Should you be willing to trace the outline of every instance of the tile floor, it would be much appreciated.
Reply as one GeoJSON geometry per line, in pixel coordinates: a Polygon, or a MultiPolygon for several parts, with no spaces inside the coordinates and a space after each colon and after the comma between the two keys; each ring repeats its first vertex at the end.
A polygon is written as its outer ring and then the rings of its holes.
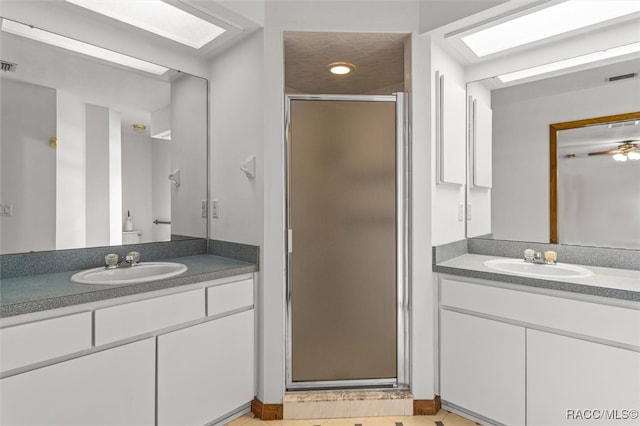
{"type": "Polygon", "coordinates": [[[227,426],[476,426],[477,423],[442,409],[435,416],[402,416],[380,417],[346,418],[322,419],[288,420],[263,421],[256,418],[250,413],[236,419],[227,424],[227,426]]]}

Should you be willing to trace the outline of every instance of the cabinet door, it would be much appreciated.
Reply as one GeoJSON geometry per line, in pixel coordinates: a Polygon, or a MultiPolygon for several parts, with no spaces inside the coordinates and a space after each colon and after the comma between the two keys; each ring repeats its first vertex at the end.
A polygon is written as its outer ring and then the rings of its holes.
{"type": "Polygon", "coordinates": [[[209,423],[251,401],[255,395],[254,388],[254,311],[250,310],[166,334],[158,337],[158,425],[201,425],[209,423]]]}
{"type": "Polygon", "coordinates": [[[125,425],[154,425],[155,407],[155,346],[153,338],[122,346],[6,378],[0,381],[0,422],[3,426],[20,425],[72,426],[125,425]]]}
{"type": "Polygon", "coordinates": [[[441,337],[440,367],[441,396],[443,400],[495,421],[511,426],[524,425],[525,421],[525,328],[450,311],[441,310],[441,337]]]}
{"type": "Polygon", "coordinates": [[[637,424],[638,420],[624,419],[625,414],[623,410],[638,410],[640,406],[640,353],[596,343],[534,330],[527,330],[527,426],[568,425],[606,425],[618,423],[625,424],[637,424]]]}
{"type": "Polygon", "coordinates": [[[466,164],[466,127],[465,123],[466,111],[466,91],[463,83],[456,82],[450,77],[438,72],[436,73],[437,113],[436,122],[437,154],[436,163],[438,183],[450,183],[464,185],[466,176],[465,168],[466,164]]]}

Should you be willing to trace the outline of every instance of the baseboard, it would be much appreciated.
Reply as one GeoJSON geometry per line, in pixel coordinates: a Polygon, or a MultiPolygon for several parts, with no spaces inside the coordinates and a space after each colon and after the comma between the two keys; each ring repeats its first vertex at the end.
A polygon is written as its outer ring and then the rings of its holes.
{"type": "Polygon", "coordinates": [[[413,415],[436,415],[441,408],[441,403],[440,396],[435,396],[434,400],[418,400],[414,399],[413,404],[413,415]]]}
{"type": "Polygon", "coordinates": [[[283,404],[265,404],[256,397],[251,403],[251,412],[258,418],[262,420],[283,420],[283,404]]]}

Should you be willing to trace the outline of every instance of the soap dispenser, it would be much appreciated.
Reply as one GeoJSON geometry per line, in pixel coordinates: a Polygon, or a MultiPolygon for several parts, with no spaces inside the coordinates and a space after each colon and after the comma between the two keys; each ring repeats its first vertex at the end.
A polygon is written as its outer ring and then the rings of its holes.
{"type": "Polygon", "coordinates": [[[127,217],[124,224],[124,231],[132,231],[133,229],[133,225],[132,220],[130,216],[130,212],[128,210],[127,215],[127,217]]]}

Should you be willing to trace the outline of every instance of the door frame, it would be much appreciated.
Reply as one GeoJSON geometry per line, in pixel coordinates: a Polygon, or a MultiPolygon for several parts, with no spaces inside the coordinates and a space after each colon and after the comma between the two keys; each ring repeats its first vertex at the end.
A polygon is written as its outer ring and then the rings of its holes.
{"type": "Polygon", "coordinates": [[[409,93],[401,92],[391,95],[285,95],[284,149],[285,179],[285,237],[286,281],[286,336],[285,385],[287,390],[363,388],[391,388],[408,389],[410,376],[410,318],[409,311],[411,244],[410,240],[411,222],[410,190],[411,186],[410,160],[411,156],[409,106],[409,93]],[[396,310],[397,320],[397,378],[328,381],[292,382],[292,237],[290,223],[290,149],[291,103],[294,100],[337,101],[393,102],[396,106],[396,276],[397,306],[396,310]]]}

